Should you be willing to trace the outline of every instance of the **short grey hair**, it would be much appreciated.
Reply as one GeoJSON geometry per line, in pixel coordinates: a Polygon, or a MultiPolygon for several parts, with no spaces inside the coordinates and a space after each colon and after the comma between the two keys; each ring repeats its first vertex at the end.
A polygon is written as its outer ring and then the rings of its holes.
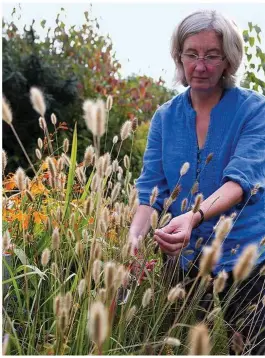
{"type": "Polygon", "coordinates": [[[180,84],[187,86],[188,84],[185,77],[183,66],[180,56],[183,46],[185,40],[190,36],[206,30],[213,30],[220,36],[221,36],[224,54],[225,55],[230,66],[227,72],[222,78],[222,84],[224,88],[235,87],[237,80],[237,72],[242,62],[244,50],[244,44],[243,37],[241,32],[235,23],[216,11],[214,10],[201,10],[193,13],[188,16],[181,21],[173,33],[171,40],[171,55],[175,63],[176,70],[174,80],[175,84],[180,84]]]}

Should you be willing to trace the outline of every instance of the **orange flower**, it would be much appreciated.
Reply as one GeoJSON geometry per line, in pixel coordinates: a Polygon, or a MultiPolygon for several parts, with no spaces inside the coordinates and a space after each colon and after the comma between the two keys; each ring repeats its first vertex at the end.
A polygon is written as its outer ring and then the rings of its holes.
{"type": "Polygon", "coordinates": [[[40,180],[36,180],[38,181],[33,183],[32,184],[30,187],[30,191],[33,195],[40,194],[46,195],[48,194],[48,190],[46,188],[41,182],[40,180]]]}
{"type": "Polygon", "coordinates": [[[90,219],[89,217],[88,224],[93,224],[94,222],[94,218],[92,216],[90,219]]]}
{"type": "Polygon", "coordinates": [[[22,227],[26,230],[27,230],[29,225],[29,221],[31,216],[30,214],[22,213],[21,211],[19,212],[14,216],[14,220],[16,219],[20,221],[22,223],[22,227]]]}
{"type": "Polygon", "coordinates": [[[47,218],[47,215],[43,214],[44,213],[36,212],[37,211],[33,212],[34,221],[36,224],[43,223],[44,223],[47,218]]]}
{"type": "Polygon", "coordinates": [[[17,187],[16,184],[14,177],[14,175],[10,175],[9,178],[6,179],[3,184],[4,188],[8,191],[12,190],[17,187]]]}

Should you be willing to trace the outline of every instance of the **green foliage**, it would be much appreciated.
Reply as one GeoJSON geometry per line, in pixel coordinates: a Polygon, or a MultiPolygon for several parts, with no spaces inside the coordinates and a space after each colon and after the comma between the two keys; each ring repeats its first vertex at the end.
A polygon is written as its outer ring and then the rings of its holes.
{"type": "Polygon", "coordinates": [[[248,24],[248,29],[243,31],[243,36],[245,44],[244,48],[247,60],[247,62],[245,65],[245,74],[243,82],[241,84],[243,87],[253,89],[262,93],[265,95],[265,82],[264,78],[265,74],[265,54],[261,48],[262,44],[261,35],[261,28],[257,25],[253,25],[251,21],[248,24]]]}
{"type": "MultiPolygon", "coordinates": [[[[48,124],[50,115],[53,111],[60,122],[66,122],[70,128],[74,128],[74,121],[78,126],[78,158],[82,157],[86,147],[92,143],[92,135],[88,132],[83,119],[82,102],[88,98],[92,99],[99,98],[106,99],[108,95],[112,95],[114,103],[110,115],[106,150],[111,151],[113,135],[119,134],[121,125],[127,120],[137,117],[139,122],[148,121],[158,106],[173,96],[174,92],[164,88],[164,81],[160,78],[157,82],[145,76],[132,76],[127,79],[123,79],[119,71],[121,66],[115,56],[111,38],[100,36],[98,22],[85,11],[84,16],[84,24],[79,28],[71,25],[68,30],[65,25],[60,19],[60,14],[55,18],[56,25],[53,31],[49,27],[44,40],[40,39],[34,28],[34,20],[28,31],[24,26],[24,33],[20,34],[14,22],[3,24],[3,92],[11,104],[15,116],[14,124],[21,135],[22,141],[31,157],[34,156],[35,143],[41,132],[38,125],[38,117],[31,108],[28,97],[29,88],[34,85],[39,87],[44,91],[48,109],[46,120],[48,124]]],[[[8,127],[4,124],[4,147],[11,158],[9,169],[14,170],[18,165],[25,166],[26,162],[22,160],[23,156],[12,137],[8,127]]],[[[139,160],[138,156],[132,152],[132,168],[139,160]]],[[[122,150],[122,155],[128,152],[129,143],[122,150]]],[[[42,20],[40,24],[42,28],[46,30],[46,21],[42,20]]],[[[133,176],[137,175],[140,169],[138,164],[138,171],[134,169],[133,176]]]]}

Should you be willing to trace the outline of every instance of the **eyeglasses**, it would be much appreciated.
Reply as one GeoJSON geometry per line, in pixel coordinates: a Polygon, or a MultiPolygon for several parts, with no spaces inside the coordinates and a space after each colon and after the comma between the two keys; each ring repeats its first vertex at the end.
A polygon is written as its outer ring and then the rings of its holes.
{"type": "Polygon", "coordinates": [[[223,62],[226,57],[227,56],[215,55],[208,55],[201,57],[195,54],[183,53],[181,55],[182,60],[186,63],[193,64],[197,63],[198,60],[203,60],[206,65],[218,66],[219,65],[223,62]]]}

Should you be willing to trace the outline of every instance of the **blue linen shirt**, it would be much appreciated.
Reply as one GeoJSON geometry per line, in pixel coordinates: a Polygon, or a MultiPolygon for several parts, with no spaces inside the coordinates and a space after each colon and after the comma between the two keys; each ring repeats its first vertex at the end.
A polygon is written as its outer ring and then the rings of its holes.
{"type": "MultiPolygon", "coordinates": [[[[186,175],[181,178],[180,183],[182,189],[176,201],[170,206],[169,210],[173,217],[181,215],[181,203],[184,198],[194,201],[194,197],[191,197],[191,189],[195,181],[199,181],[199,190],[206,199],[227,181],[233,181],[241,185],[243,192],[243,201],[222,214],[229,216],[235,211],[237,215],[232,229],[222,246],[222,257],[213,272],[215,274],[221,270],[231,271],[242,251],[245,246],[251,243],[258,244],[265,234],[265,97],[252,90],[236,87],[225,90],[222,97],[216,106],[211,111],[208,131],[204,147],[199,152],[196,130],[196,113],[191,104],[190,97],[190,88],[159,107],[152,119],[149,131],[146,149],[143,159],[143,167],[140,176],[136,181],[140,204],[149,205],[150,196],[153,188],[158,185],[159,195],[153,207],[162,212],[164,199],[169,197],[180,177],[180,170],[184,162],[190,162],[190,168],[186,175]],[[258,182],[260,187],[256,195],[251,195],[251,191],[258,182]],[[210,153],[214,153],[212,160],[205,166],[205,160],[210,153]],[[235,249],[236,253],[232,253],[231,249],[235,249]]],[[[200,237],[204,238],[203,244],[210,244],[214,236],[213,226],[219,221],[219,215],[205,222],[192,232],[188,249],[195,251],[188,255],[182,254],[180,262],[183,269],[187,269],[188,262],[194,259],[200,249],[195,249],[196,240],[200,237]]],[[[264,247],[259,247],[259,257],[257,263],[265,261],[265,254],[264,247]]]]}

